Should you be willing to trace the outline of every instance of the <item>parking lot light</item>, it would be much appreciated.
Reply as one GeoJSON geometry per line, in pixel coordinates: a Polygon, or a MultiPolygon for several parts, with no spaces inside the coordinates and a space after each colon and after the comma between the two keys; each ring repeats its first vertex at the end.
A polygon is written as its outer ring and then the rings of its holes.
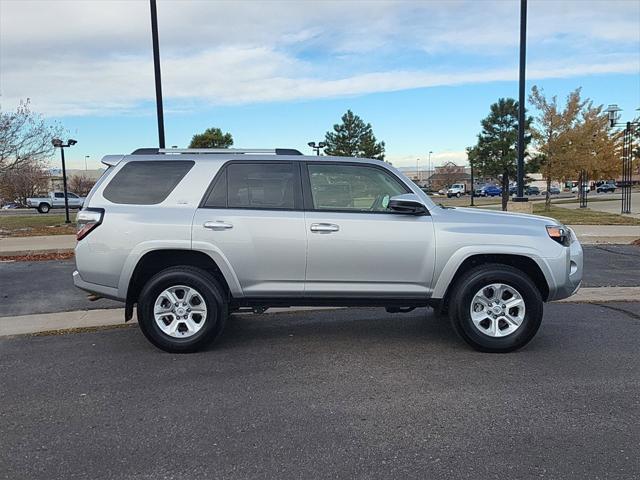
{"type": "Polygon", "coordinates": [[[68,197],[67,183],[66,172],[66,166],[65,161],[64,148],[68,148],[78,143],[75,139],[68,139],[66,144],[63,143],[61,139],[55,137],[52,141],[52,145],[56,148],[60,148],[61,156],[62,167],[63,181],[63,185],[65,208],[65,223],[69,224],[70,222],[69,214],[68,197]]]}

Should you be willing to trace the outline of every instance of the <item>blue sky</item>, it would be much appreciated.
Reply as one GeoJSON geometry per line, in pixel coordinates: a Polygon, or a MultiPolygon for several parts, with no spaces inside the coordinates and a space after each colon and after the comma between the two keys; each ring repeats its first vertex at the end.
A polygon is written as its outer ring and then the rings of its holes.
{"type": "MultiPolygon", "coordinates": [[[[166,144],[185,147],[193,134],[214,125],[232,133],[237,147],[293,147],[308,152],[307,141],[320,139],[349,107],[373,126],[378,138],[386,141],[388,158],[397,166],[412,166],[431,149],[433,162],[464,161],[464,148],[474,143],[481,118],[487,114],[490,103],[504,96],[517,97],[518,1],[311,1],[307,2],[207,1],[158,1],[165,102],[166,144]]],[[[83,167],[86,154],[94,166],[103,154],[130,152],[139,146],[154,146],[157,141],[147,1],[58,1],[0,0],[0,90],[3,110],[13,108],[20,99],[30,98],[34,109],[63,124],[80,143],[69,152],[71,166],[83,167]],[[52,18],[66,18],[63,31],[52,18]]],[[[629,118],[640,105],[640,1],[557,1],[529,0],[528,87],[534,84],[561,98],[578,86],[597,104],[618,103],[629,118]]]]}

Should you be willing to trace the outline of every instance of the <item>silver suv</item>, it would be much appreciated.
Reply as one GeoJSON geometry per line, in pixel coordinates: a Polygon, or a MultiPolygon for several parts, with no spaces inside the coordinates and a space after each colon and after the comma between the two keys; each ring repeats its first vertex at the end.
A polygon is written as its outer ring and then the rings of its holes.
{"type": "Polygon", "coordinates": [[[275,306],[381,306],[394,313],[428,305],[448,314],[455,330],[471,347],[488,352],[507,352],[525,345],[535,335],[543,317],[543,302],[568,297],[578,289],[582,278],[582,250],[572,231],[551,218],[474,209],[440,207],[400,172],[385,162],[367,159],[305,156],[294,150],[175,150],[141,149],[130,155],[106,156],[102,162],[109,167],[86,199],[85,206],[78,214],[75,285],[95,295],[125,301],[125,321],[132,318],[135,305],[141,331],[155,346],[170,352],[192,352],[208,344],[220,335],[230,312],[246,307],[259,311],[275,306]]]}

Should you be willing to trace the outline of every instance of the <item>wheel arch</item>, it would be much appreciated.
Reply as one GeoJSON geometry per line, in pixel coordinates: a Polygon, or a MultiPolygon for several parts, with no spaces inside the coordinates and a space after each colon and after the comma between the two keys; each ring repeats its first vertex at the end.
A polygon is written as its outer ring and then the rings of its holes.
{"type": "Polygon", "coordinates": [[[146,252],[138,260],[129,279],[127,287],[125,311],[125,320],[131,320],[133,313],[133,309],[138,300],[139,295],[147,280],[166,268],[178,266],[187,266],[196,267],[206,271],[214,276],[219,280],[227,295],[231,298],[232,290],[228,281],[223,271],[218,264],[209,254],[198,251],[185,249],[159,249],[146,252]]]}
{"type": "Polygon", "coordinates": [[[455,256],[450,260],[443,270],[434,289],[434,298],[443,298],[442,305],[446,308],[447,300],[457,279],[466,272],[479,265],[486,264],[497,264],[508,265],[518,269],[527,275],[534,283],[538,289],[544,301],[548,300],[551,289],[554,287],[549,284],[548,277],[544,272],[539,260],[530,255],[522,253],[478,253],[465,256],[461,261],[456,261],[455,256]],[[452,262],[458,265],[451,265],[452,262]]]}

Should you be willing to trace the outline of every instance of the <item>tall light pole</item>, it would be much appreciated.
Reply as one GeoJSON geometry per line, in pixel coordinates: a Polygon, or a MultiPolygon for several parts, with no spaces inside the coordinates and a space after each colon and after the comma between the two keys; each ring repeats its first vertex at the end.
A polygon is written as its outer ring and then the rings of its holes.
{"type": "Polygon", "coordinates": [[[163,113],[163,106],[161,80],[161,75],[159,51],[159,44],[157,18],[156,0],[150,0],[151,22],[152,35],[153,53],[154,64],[155,82],[156,101],[157,113],[159,148],[165,148],[164,118],[163,113]]]}
{"type": "Polygon", "coordinates": [[[87,161],[90,156],[89,155],[85,155],[85,173],[87,170],[87,161]]]}
{"type": "Polygon", "coordinates": [[[54,138],[52,141],[54,148],[60,148],[62,165],[63,182],[63,186],[65,207],[65,214],[66,218],[65,223],[70,223],[68,201],[66,169],[64,152],[64,148],[67,148],[77,144],[77,141],[73,139],[69,139],[65,145],[59,138],[54,138]]]}
{"type": "Polygon", "coordinates": [[[525,133],[525,88],[526,54],[526,34],[527,12],[527,0],[521,0],[520,5],[520,44],[519,67],[519,96],[518,119],[518,136],[517,147],[518,151],[517,166],[517,193],[513,200],[517,202],[525,202],[529,200],[524,195],[524,163],[525,147],[524,143],[525,133]]]}
{"type": "MultiPolygon", "coordinates": [[[[429,178],[431,177],[432,173],[431,154],[432,156],[433,151],[429,151],[428,154],[428,170],[429,178]]],[[[431,182],[429,179],[429,188],[431,188],[431,182]]]]}
{"type": "Polygon", "coordinates": [[[418,158],[416,158],[416,180],[419,185],[420,179],[419,162],[420,159],[418,158]]]}
{"type": "Polygon", "coordinates": [[[316,144],[316,142],[308,142],[308,146],[312,148],[316,153],[317,156],[320,156],[320,150],[325,148],[327,146],[325,142],[320,142],[316,144]]]}

